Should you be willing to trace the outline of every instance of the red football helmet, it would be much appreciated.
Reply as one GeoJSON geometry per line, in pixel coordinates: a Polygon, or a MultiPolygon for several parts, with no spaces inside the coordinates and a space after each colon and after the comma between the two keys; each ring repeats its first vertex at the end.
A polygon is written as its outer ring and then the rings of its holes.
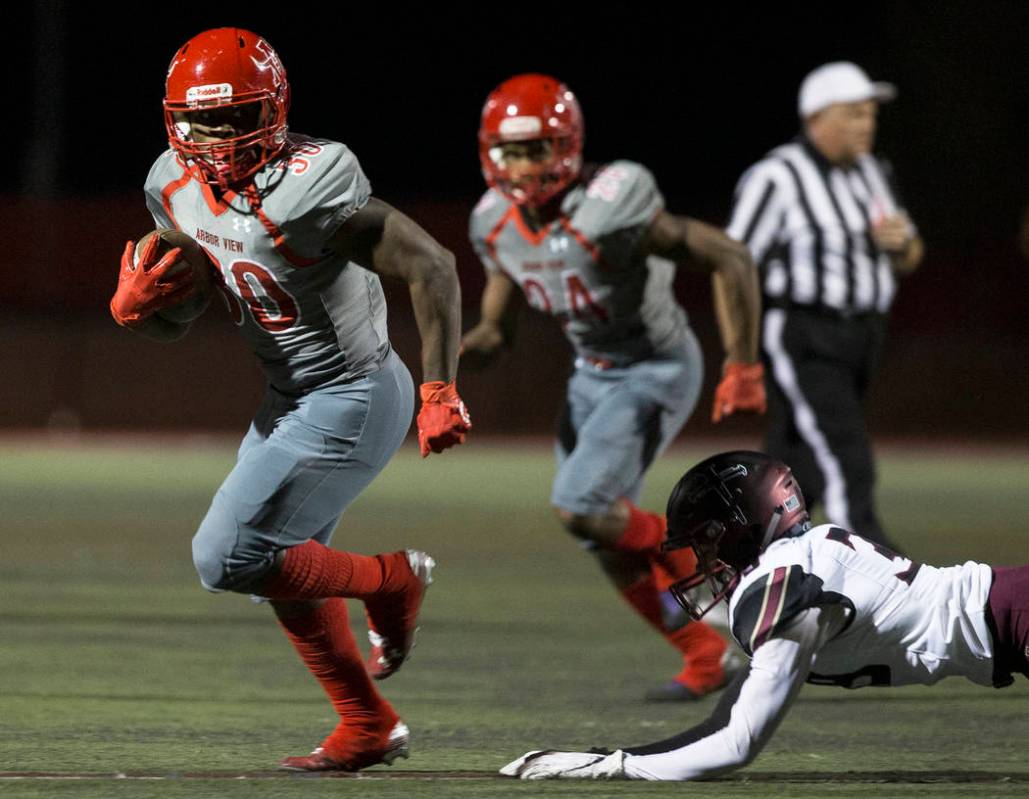
{"type": "Polygon", "coordinates": [[[668,534],[664,549],[692,547],[697,557],[697,571],[669,588],[676,599],[694,619],[699,619],[734,590],[744,570],[756,562],[761,552],[775,540],[807,531],[811,524],[802,493],[787,465],[759,452],[733,451],[713,456],[690,469],[675,486],[667,507],[668,534]],[[707,581],[715,600],[702,609],[689,592],[707,581]]]}
{"type": "Polygon", "coordinates": [[[583,124],[581,111],[575,96],[566,85],[549,76],[534,73],[518,75],[500,84],[488,97],[483,108],[479,133],[480,160],[485,180],[516,204],[537,207],[544,204],[562,191],[578,177],[582,166],[583,124]],[[522,175],[513,176],[503,157],[502,144],[510,142],[538,141],[548,143],[549,151],[536,169],[522,175]]]}
{"type": "Polygon", "coordinates": [[[277,54],[264,39],[251,32],[236,28],[221,28],[202,32],[183,45],[172,59],[166,80],[165,121],[170,144],[183,158],[198,164],[200,179],[226,187],[252,175],[279,154],[285,146],[290,92],[285,70],[277,54]],[[195,141],[193,125],[200,125],[215,131],[202,137],[209,141],[195,141]]]}

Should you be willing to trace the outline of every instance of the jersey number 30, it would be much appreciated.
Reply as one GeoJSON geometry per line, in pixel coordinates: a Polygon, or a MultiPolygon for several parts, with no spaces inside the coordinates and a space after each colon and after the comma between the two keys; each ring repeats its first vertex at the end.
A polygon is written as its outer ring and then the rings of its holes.
{"type": "Polygon", "coordinates": [[[221,270],[227,283],[230,279],[233,285],[225,292],[230,312],[236,324],[242,324],[244,312],[239,299],[245,304],[257,325],[271,333],[281,333],[294,327],[299,320],[299,308],[294,297],[281,286],[269,270],[253,261],[239,260],[221,270]]]}

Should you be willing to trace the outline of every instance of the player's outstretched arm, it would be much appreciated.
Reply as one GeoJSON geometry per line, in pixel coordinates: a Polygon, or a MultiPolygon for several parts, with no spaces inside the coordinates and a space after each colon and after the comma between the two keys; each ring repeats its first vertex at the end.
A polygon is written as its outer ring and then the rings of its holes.
{"type": "Polygon", "coordinates": [[[748,764],[758,755],[788,711],[809,673],[814,656],[820,647],[845,625],[845,611],[841,606],[808,609],[758,649],[749,667],[726,689],[710,717],[699,725],[668,739],[644,746],[628,747],[610,752],[561,752],[546,750],[529,752],[501,769],[502,774],[527,779],[630,779],[676,781],[710,778],[736,770],[748,764]]]}
{"type": "Polygon", "coordinates": [[[418,416],[419,440],[423,456],[462,443],[471,425],[467,411],[457,392],[455,383],[460,337],[460,290],[453,254],[439,244],[410,218],[381,200],[372,197],[368,203],[342,224],[330,241],[330,247],[342,256],[384,276],[404,281],[408,287],[422,345],[422,407],[418,416]]]}
{"type": "Polygon", "coordinates": [[[712,275],[714,307],[726,356],[723,366],[722,379],[716,391],[713,418],[715,422],[737,411],[764,412],[766,404],[762,367],[759,357],[759,342],[761,299],[757,271],[746,247],[730,238],[720,229],[697,220],[660,212],[651,225],[646,241],[648,252],[669,258],[690,269],[712,275]]]}
{"type": "Polygon", "coordinates": [[[473,369],[482,368],[491,362],[501,349],[509,345],[513,339],[519,305],[520,291],[509,276],[500,271],[489,271],[481,300],[480,322],[463,336],[461,347],[461,363],[473,369]]]}

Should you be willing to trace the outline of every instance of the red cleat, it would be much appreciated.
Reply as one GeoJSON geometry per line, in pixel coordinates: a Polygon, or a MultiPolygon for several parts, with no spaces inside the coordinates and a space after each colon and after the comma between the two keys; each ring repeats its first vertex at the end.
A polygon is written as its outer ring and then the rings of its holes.
{"type": "Polygon", "coordinates": [[[383,680],[395,673],[407,658],[415,643],[417,617],[425,591],[432,582],[432,571],[435,566],[435,560],[424,552],[408,549],[403,553],[410,572],[408,581],[402,590],[385,596],[370,599],[365,602],[371,648],[366,665],[367,672],[374,680],[383,680]]]}
{"type": "Polygon", "coordinates": [[[409,728],[399,719],[385,736],[357,732],[341,723],[325,741],[309,755],[284,758],[279,764],[280,768],[301,772],[335,771],[353,772],[379,764],[391,765],[397,758],[409,758],[409,728]]]}

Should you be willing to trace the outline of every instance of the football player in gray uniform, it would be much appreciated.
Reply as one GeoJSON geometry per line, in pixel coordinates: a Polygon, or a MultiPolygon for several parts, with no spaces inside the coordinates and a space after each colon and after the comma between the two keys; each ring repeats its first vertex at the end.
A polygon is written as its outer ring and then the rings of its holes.
{"type": "Polygon", "coordinates": [[[678,780],[711,778],[751,763],[767,742],[805,683],[851,687],[933,684],[948,676],[962,676],[979,685],[1001,687],[1012,684],[1014,672],[1029,677],[1029,566],[1002,568],[971,561],[947,569],[916,563],[854,533],[828,524],[812,527],[801,491],[788,466],[759,452],[734,451],[713,456],[689,470],[675,487],[668,504],[668,548],[690,547],[697,557],[698,571],[672,589],[692,617],[699,618],[715,603],[703,607],[693,602],[691,591],[700,581],[709,583],[716,603],[726,600],[733,637],[752,659],[704,723],[671,738],[651,745],[593,752],[533,751],[502,768],[502,773],[527,779],[564,778],[678,780]]]}
{"type": "MultiPolygon", "coordinates": [[[[239,449],[237,463],[219,489],[193,540],[194,561],[203,585],[213,591],[236,591],[269,598],[282,628],[341,716],[338,726],[310,756],[286,758],[281,765],[294,770],[355,770],[408,755],[408,729],[370,680],[387,678],[402,665],[412,646],[418,611],[435,562],[423,552],[407,550],[369,557],[328,547],[342,512],[389,461],[408,431],[415,399],[410,375],[389,344],[380,274],[407,282],[422,341],[422,378],[418,433],[423,456],[463,442],[471,423],[454,384],[460,333],[460,296],[453,256],[406,216],[375,197],[355,155],[342,143],[293,134],[286,127],[290,88],[280,59],[265,40],[246,30],[226,28],[202,32],[175,54],[167,76],[165,114],[170,146],[154,163],[145,185],[147,206],[158,226],[190,234],[207,252],[233,319],[261,363],[268,382],[267,393],[239,449]],[[373,648],[364,665],[349,626],[345,596],[364,601],[373,648]]],[[[180,253],[174,249],[159,259],[152,245],[135,257],[129,242],[110,311],[119,324],[159,341],[179,338],[189,327],[159,314],[191,291],[192,270],[173,270],[180,253]]]]}
{"type": "Polygon", "coordinates": [[[487,271],[479,324],[463,336],[462,361],[471,366],[486,361],[511,341],[514,315],[522,294],[531,307],[558,318],[575,352],[575,369],[567,387],[567,403],[556,448],[558,468],[550,500],[563,526],[594,552],[606,574],[633,608],[683,654],[684,667],[673,680],[647,693],[651,699],[689,700],[719,689],[725,682],[725,641],[706,624],[690,623],[664,589],[695,566],[689,553],[664,553],[665,517],[636,507],[646,469],[677,434],[696,405],[703,374],[702,352],[671,287],[679,265],[712,276],[716,311],[727,356],[714,407],[714,421],[736,411],[764,411],[763,370],[758,358],[759,294],[756,271],[745,248],[707,224],[668,213],[651,172],[638,163],[620,160],[601,166],[582,166],[583,124],[578,102],[567,86],[546,75],[528,74],[510,78],[491,93],[483,109],[479,136],[481,165],[489,187],[472,215],[469,236],[487,271]]]}

